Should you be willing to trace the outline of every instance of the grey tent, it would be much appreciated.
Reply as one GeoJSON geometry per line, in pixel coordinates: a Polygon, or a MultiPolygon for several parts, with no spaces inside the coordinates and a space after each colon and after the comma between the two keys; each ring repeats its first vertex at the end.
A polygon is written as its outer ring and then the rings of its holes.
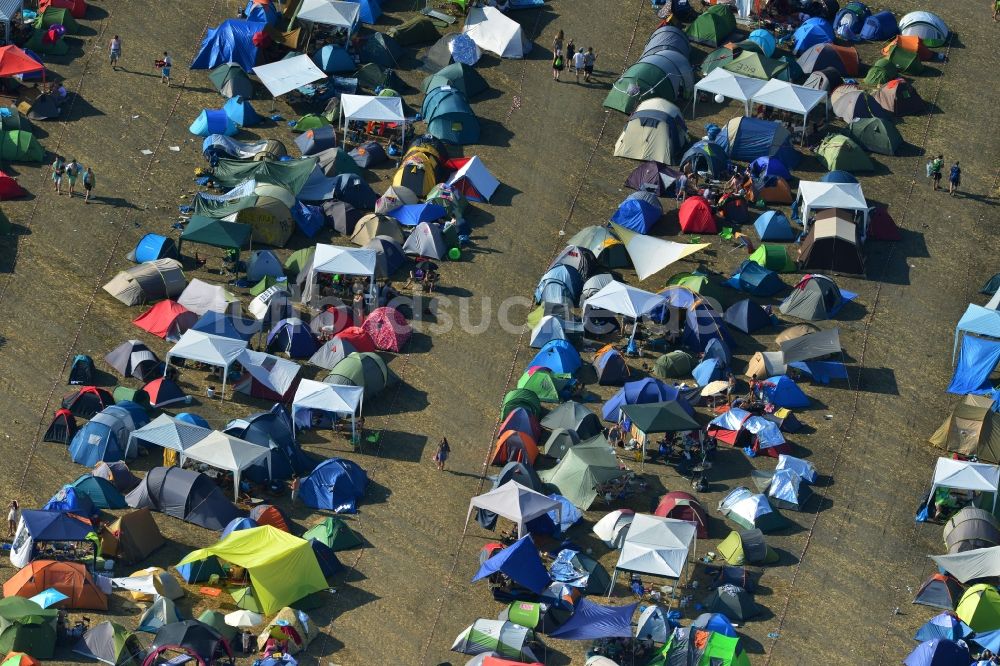
{"type": "Polygon", "coordinates": [[[663,50],[642,57],[637,64],[643,63],[653,65],[663,72],[664,77],[670,82],[674,92],[674,99],[679,100],[688,98],[694,89],[694,78],[693,69],[686,55],[675,51],[663,50]]]}
{"type": "Polygon", "coordinates": [[[806,276],[793,288],[791,293],[783,300],[779,308],[782,314],[810,321],[824,320],[833,317],[843,304],[843,299],[840,290],[832,279],[826,276],[817,274],[811,274],[806,276]]]}
{"type": "Polygon", "coordinates": [[[360,145],[351,150],[349,154],[359,168],[367,168],[377,166],[388,160],[388,156],[385,150],[379,142],[371,141],[360,145]]]}
{"type": "Polygon", "coordinates": [[[253,85],[247,74],[240,66],[230,62],[217,67],[209,73],[209,78],[212,84],[219,93],[227,99],[239,96],[246,100],[253,100],[253,85]]]}
{"type": "Polygon", "coordinates": [[[448,248],[443,235],[441,226],[437,223],[421,222],[413,230],[402,246],[403,252],[408,255],[441,260],[447,255],[448,248]]]}
{"type": "Polygon", "coordinates": [[[843,83],[843,78],[840,72],[835,68],[830,67],[812,72],[802,85],[806,87],[827,92],[831,92],[843,83]]]}
{"type": "MultiPolygon", "coordinates": [[[[341,148],[330,146],[318,152],[309,153],[317,158],[317,167],[326,177],[331,177],[346,173],[348,174],[363,175],[363,169],[354,159],[350,153],[341,148]]],[[[299,138],[308,134],[304,133],[299,138]]]]}
{"type": "Polygon", "coordinates": [[[511,461],[504,465],[500,472],[493,480],[493,489],[497,488],[512,480],[532,490],[539,492],[543,491],[543,485],[536,472],[532,467],[521,462],[511,461]]]}
{"type": "Polygon", "coordinates": [[[958,553],[970,550],[1000,545],[1000,525],[997,520],[989,511],[971,506],[966,506],[948,520],[943,529],[943,535],[944,543],[948,553],[958,553]]]}
{"type": "Polygon", "coordinates": [[[229,501],[217,485],[208,477],[193,471],[174,467],[154,467],[136,488],[126,495],[126,500],[132,508],[148,508],[212,530],[220,531],[234,518],[243,517],[243,513],[229,501]]]}
{"type": "Polygon", "coordinates": [[[328,341],[324,342],[308,361],[311,364],[331,371],[341,361],[349,355],[358,351],[351,342],[345,339],[340,339],[336,337],[328,341]]]}
{"type": "Polygon", "coordinates": [[[785,329],[774,340],[775,344],[780,345],[800,337],[818,332],[822,329],[812,324],[798,324],[785,329]]]}
{"type": "Polygon", "coordinates": [[[178,621],[182,619],[180,613],[172,600],[164,596],[157,595],[152,603],[141,615],[138,622],[137,630],[155,634],[161,627],[178,621]]]}
{"type": "Polygon", "coordinates": [[[658,97],[641,102],[630,116],[615,145],[614,155],[636,160],[656,162],[662,164],[674,164],[678,163],[688,142],[687,131],[681,110],[671,102],[658,97]]]}
{"type": "Polygon", "coordinates": [[[396,379],[395,375],[389,370],[381,356],[373,352],[351,353],[342,361],[335,366],[324,380],[325,383],[337,385],[359,386],[364,388],[364,398],[367,400],[376,395],[387,387],[395,383],[396,379]]]}
{"type": "Polygon", "coordinates": [[[365,213],[347,202],[336,200],[328,200],[323,202],[322,207],[327,223],[334,227],[335,230],[342,235],[349,236],[353,233],[358,222],[365,213]]]}
{"type": "Polygon", "coordinates": [[[214,629],[228,641],[234,640],[239,632],[238,628],[226,624],[225,620],[225,616],[222,612],[211,610],[206,610],[196,619],[200,622],[206,624],[214,629]]]}
{"type": "Polygon", "coordinates": [[[602,289],[614,280],[613,275],[609,273],[600,273],[587,279],[582,288],[579,303],[582,305],[587,299],[596,294],[602,289]]]}
{"type": "Polygon", "coordinates": [[[541,420],[541,426],[552,431],[561,428],[574,430],[581,439],[589,439],[601,433],[602,429],[600,422],[596,414],[580,403],[571,400],[559,405],[541,420]]]}
{"type": "Polygon", "coordinates": [[[123,377],[133,377],[140,380],[151,379],[162,361],[144,343],[138,340],[127,340],[105,356],[105,361],[123,377]]]}
{"type": "Polygon", "coordinates": [[[838,327],[821,331],[813,332],[797,336],[795,338],[781,341],[778,345],[781,351],[782,360],[785,364],[814,359],[841,353],[841,347],[838,327]]]}
{"type": "Polygon", "coordinates": [[[965,396],[954,408],[939,428],[929,439],[930,443],[950,453],[957,453],[965,457],[975,457],[982,462],[1000,463],[1000,414],[992,410],[994,399],[990,396],[970,395],[965,396]]]}
{"type": "Polygon", "coordinates": [[[155,301],[167,298],[175,298],[183,292],[187,284],[180,262],[173,259],[166,258],[139,264],[119,273],[103,287],[105,291],[126,305],[131,306],[155,301]]]}
{"type": "Polygon", "coordinates": [[[388,236],[377,236],[365,244],[364,248],[374,250],[376,254],[375,277],[379,279],[389,278],[405,263],[406,257],[399,242],[388,236]]]}
{"type": "Polygon", "coordinates": [[[623,354],[610,345],[596,353],[592,363],[599,386],[621,386],[629,377],[630,371],[623,354]]]}
{"type": "Polygon", "coordinates": [[[379,236],[388,237],[401,244],[405,241],[399,223],[391,217],[374,213],[370,213],[361,218],[358,222],[351,237],[351,241],[355,244],[363,247],[370,241],[379,236]]]}
{"type": "Polygon", "coordinates": [[[800,245],[798,261],[799,268],[803,270],[825,270],[839,273],[864,274],[864,258],[858,239],[857,228],[853,222],[840,217],[829,217],[821,220],[818,215],[815,223],[811,226],[807,235],[800,245]]]}
{"type": "Polygon", "coordinates": [[[74,652],[90,659],[94,659],[115,666],[141,666],[145,653],[135,634],[118,624],[108,621],[104,621],[87,630],[73,648],[74,652]]]}
{"type": "Polygon", "coordinates": [[[581,439],[575,430],[563,428],[554,429],[546,441],[542,450],[545,455],[557,459],[561,459],[569,448],[579,443],[581,439]]]}
{"type": "Polygon", "coordinates": [[[951,575],[934,572],[919,588],[912,603],[919,604],[951,611],[955,609],[963,594],[965,589],[963,585],[951,575]]]}
{"type": "Polygon", "coordinates": [[[732,623],[740,623],[759,614],[761,609],[746,590],[738,586],[730,584],[726,584],[717,588],[706,597],[702,603],[704,612],[721,614],[728,618],[732,623]]]}
{"type": "Polygon", "coordinates": [[[559,265],[565,265],[576,270],[580,275],[582,279],[586,281],[597,267],[596,259],[593,254],[589,249],[573,245],[567,245],[550,264],[546,272],[559,265]]]}
{"type": "Polygon", "coordinates": [[[435,88],[447,85],[460,91],[467,100],[489,90],[489,85],[481,75],[473,68],[463,63],[453,63],[442,68],[434,74],[427,77],[423,80],[422,89],[425,94],[435,88]]]}
{"type": "Polygon", "coordinates": [[[330,149],[335,148],[337,144],[336,130],[333,125],[325,125],[300,133],[295,139],[295,143],[300,150],[303,157],[315,155],[323,151],[330,149]]]}
{"type": "Polygon", "coordinates": [[[689,38],[684,31],[674,26],[666,25],[658,28],[654,31],[648,40],[642,55],[645,56],[662,51],[674,51],[689,59],[691,50],[689,38]]]}

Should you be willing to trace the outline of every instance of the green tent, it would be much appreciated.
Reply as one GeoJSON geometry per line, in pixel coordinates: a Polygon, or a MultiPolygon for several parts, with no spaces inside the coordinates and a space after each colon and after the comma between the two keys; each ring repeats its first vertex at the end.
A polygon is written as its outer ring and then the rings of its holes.
{"type": "Polygon", "coordinates": [[[732,62],[737,55],[730,46],[722,46],[709,53],[701,63],[701,72],[703,76],[708,74],[715,69],[719,67],[723,67],[732,62]]]}
{"type": "Polygon", "coordinates": [[[542,370],[537,370],[534,372],[525,372],[520,378],[517,384],[517,388],[528,390],[534,393],[541,402],[561,402],[560,393],[565,387],[568,381],[557,378],[550,372],[546,372],[542,370]]]}
{"type": "Polygon", "coordinates": [[[725,304],[732,299],[732,295],[728,293],[719,285],[712,283],[706,275],[700,273],[690,272],[681,272],[670,277],[667,282],[667,286],[677,285],[682,286],[693,291],[706,298],[714,300],[721,304],[725,304]]]}
{"type": "Polygon", "coordinates": [[[712,5],[708,10],[697,17],[687,28],[686,32],[691,41],[715,47],[724,42],[731,33],[736,30],[736,21],[733,12],[725,5],[712,5]]]}
{"type": "Polygon", "coordinates": [[[692,356],[683,350],[675,350],[660,356],[655,362],[653,368],[654,375],[662,379],[688,377],[696,364],[692,356]]]}
{"type": "Polygon", "coordinates": [[[257,205],[258,196],[252,193],[236,199],[226,200],[210,199],[199,196],[194,197],[193,216],[221,219],[248,208],[252,208],[257,205]]]}
{"type": "Polygon", "coordinates": [[[315,252],[315,246],[301,249],[294,252],[285,260],[284,267],[285,272],[291,279],[295,279],[300,272],[307,266],[311,264],[314,252],[315,252]]]}
{"type": "Polygon", "coordinates": [[[529,629],[536,629],[541,619],[541,604],[537,602],[533,602],[515,601],[510,603],[507,608],[507,620],[517,625],[525,627],[529,629]]]}
{"type": "Polygon", "coordinates": [[[559,494],[567,498],[575,506],[583,511],[588,510],[593,502],[599,496],[598,487],[623,475],[614,452],[602,435],[569,448],[562,459],[554,468],[539,472],[539,479],[554,486],[559,494]]]}
{"type": "Polygon", "coordinates": [[[44,161],[44,151],[39,143],[31,133],[25,130],[10,130],[0,134],[0,159],[12,162],[40,163],[44,161]]]}
{"type": "Polygon", "coordinates": [[[395,383],[395,377],[389,369],[380,355],[373,352],[353,352],[335,365],[324,381],[330,384],[339,385],[358,386],[364,388],[364,399],[369,399],[391,385],[395,383]]]}
{"type": "Polygon", "coordinates": [[[47,42],[44,38],[47,33],[45,30],[34,30],[24,44],[24,48],[39,54],[65,56],[69,51],[69,46],[65,38],[60,38],[53,42],[47,42]]]}
{"type": "Polygon", "coordinates": [[[293,132],[304,132],[333,124],[325,116],[317,114],[306,114],[291,128],[293,132]]]}
{"type": "Polygon", "coordinates": [[[856,120],[848,125],[848,135],[866,150],[875,153],[894,156],[905,141],[891,120],[873,117],[856,120]]]}
{"type": "Polygon", "coordinates": [[[419,15],[386,30],[385,34],[394,39],[401,46],[409,46],[436,41],[440,36],[433,22],[428,16],[419,15]]]}
{"type": "Polygon", "coordinates": [[[228,98],[238,95],[248,99],[252,96],[253,89],[250,79],[240,66],[230,62],[221,65],[211,70],[208,77],[215,89],[228,98]]]}
{"type": "Polygon", "coordinates": [[[48,6],[39,14],[34,23],[34,27],[38,30],[43,32],[52,25],[61,25],[65,28],[66,34],[74,35],[80,33],[80,26],[73,17],[70,9],[48,6]]]}
{"type": "Polygon", "coordinates": [[[669,77],[655,64],[639,62],[631,66],[613,85],[604,101],[603,106],[628,114],[632,113],[638,104],[649,98],[662,98],[672,102],[676,102],[673,85],[669,77]]]}
{"type": "Polygon", "coordinates": [[[533,392],[526,389],[517,388],[506,393],[503,400],[501,414],[501,419],[505,419],[514,409],[523,408],[530,413],[537,417],[541,416],[542,410],[540,401],[537,395],[533,392]]]}
{"type": "Polygon", "coordinates": [[[270,275],[266,275],[258,282],[249,289],[249,294],[254,297],[258,296],[265,291],[276,284],[278,284],[278,279],[270,275]]]}
{"type": "Polygon", "coordinates": [[[422,85],[422,89],[425,94],[435,88],[447,85],[457,89],[468,99],[489,90],[489,85],[481,75],[473,68],[463,63],[456,62],[444,67],[434,74],[424,78],[422,85]]]}
{"type": "Polygon", "coordinates": [[[308,541],[314,539],[322,543],[335,552],[352,549],[363,545],[363,541],[347,524],[342,518],[327,517],[320,523],[306,531],[302,538],[308,541]]]}
{"type": "Polygon", "coordinates": [[[7,653],[12,651],[23,652],[37,659],[48,659],[53,658],[56,640],[56,627],[58,612],[55,608],[43,609],[39,604],[26,598],[12,596],[0,600],[0,652],[7,653]]]}
{"type": "Polygon", "coordinates": [[[237,628],[229,625],[225,623],[225,617],[223,613],[213,610],[206,610],[197,618],[199,622],[209,625],[222,635],[225,639],[230,641],[234,639],[239,632],[237,628]]]}
{"type": "Polygon", "coordinates": [[[722,66],[724,69],[738,75],[765,80],[773,78],[780,78],[778,74],[786,70],[786,64],[779,60],[772,59],[753,51],[746,51],[722,66]]]}
{"type": "Polygon", "coordinates": [[[254,590],[253,585],[244,587],[227,589],[228,590],[236,606],[241,609],[259,613],[263,612],[262,607],[257,595],[254,590]]]}
{"type": "Polygon", "coordinates": [[[196,550],[188,554],[178,565],[202,560],[214,555],[218,558],[244,568],[248,573],[254,593],[259,601],[262,613],[271,614],[311,593],[326,589],[328,586],[312,547],[309,542],[268,525],[233,532],[213,546],[196,550]]]}
{"type": "Polygon", "coordinates": [[[320,161],[320,166],[328,176],[334,176],[342,174],[352,174],[364,177],[364,171],[351,156],[347,151],[340,147],[336,147],[321,152],[316,156],[320,161]]]}
{"type": "Polygon", "coordinates": [[[887,58],[896,68],[900,72],[910,74],[919,74],[923,72],[924,67],[920,60],[919,53],[902,48],[898,44],[894,44],[888,49],[887,58]]]}
{"type": "Polygon", "coordinates": [[[635,428],[646,434],[687,431],[700,429],[698,422],[681,407],[680,403],[674,401],[663,403],[651,403],[627,405],[622,407],[623,413],[628,416],[635,428]]]}
{"type": "Polygon", "coordinates": [[[228,249],[240,250],[247,247],[251,238],[252,230],[249,225],[233,222],[228,222],[207,217],[196,216],[191,218],[181,235],[178,246],[179,250],[184,241],[228,249]]]}
{"type": "Polygon", "coordinates": [[[86,631],[80,641],[74,646],[73,651],[88,658],[116,666],[139,666],[143,663],[144,651],[135,634],[124,627],[114,622],[104,621],[86,631]]]}
{"type": "Polygon", "coordinates": [[[976,632],[990,631],[1000,627],[1000,593],[992,585],[981,583],[972,586],[967,589],[956,606],[955,614],[976,632]]]}
{"type": "Polygon", "coordinates": [[[789,256],[788,247],[783,245],[769,244],[762,244],[749,256],[749,260],[758,264],[770,270],[780,273],[796,272],[797,268],[795,261],[789,256]]]}
{"type": "Polygon", "coordinates": [[[221,187],[234,187],[249,179],[253,179],[258,183],[266,183],[281,186],[296,195],[300,192],[315,168],[317,160],[314,156],[286,161],[248,161],[225,159],[220,159],[213,171],[213,178],[221,187]]]}
{"type": "Polygon", "coordinates": [[[816,152],[818,158],[828,171],[841,170],[854,173],[874,170],[874,165],[862,148],[850,137],[840,134],[831,134],[824,138],[816,152]]]}
{"type": "Polygon", "coordinates": [[[895,64],[887,58],[880,58],[871,65],[864,80],[868,84],[878,86],[883,85],[889,81],[898,78],[899,73],[895,64]]]}
{"type": "Polygon", "coordinates": [[[680,663],[696,666],[750,666],[750,661],[739,637],[730,637],[723,634],[696,628],[692,628],[684,632],[673,632],[664,646],[646,666],[667,666],[680,663]]]}

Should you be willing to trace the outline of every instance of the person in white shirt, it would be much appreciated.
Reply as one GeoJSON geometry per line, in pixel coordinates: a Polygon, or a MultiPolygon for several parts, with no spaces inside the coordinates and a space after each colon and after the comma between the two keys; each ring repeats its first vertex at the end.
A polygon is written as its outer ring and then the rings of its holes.
{"type": "Polygon", "coordinates": [[[572,66],[576,76],[577,83],[580,83],[580,75],[585,65],[585,61],[586,57],[585,53],[582,49],[575,52],[573,57],[572,66]]]}
{"type": "Polygon", "coordinates": [[[12,500],[9,506],[8,519],[8,539],[13,537],[20,519],[20,509],[17,500],[12,500]]]}

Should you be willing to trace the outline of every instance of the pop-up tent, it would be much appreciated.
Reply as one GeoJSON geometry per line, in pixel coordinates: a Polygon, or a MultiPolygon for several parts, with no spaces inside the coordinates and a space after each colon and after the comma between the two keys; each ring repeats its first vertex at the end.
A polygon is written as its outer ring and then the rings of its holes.
{"type": "MultiPolygon", "coordinates": [[[[728,98],[743,103],[745,114],[749,115],[749,102],[753,95],[764,86],[765,82],[758,79],[739,75],[722,68],[713,69],[710,73],[695,84],[695,91],[703,91],[716,96],[720,95],[724,98],[728,98]]],[[[693,115],[696,114],[697,95],[693,101],[693,115]]]]}
{"type": "Polygon", "coordinates": [[[921,11],[915,11],[907,14],[900,20],[898,26],[902,35],[908,37],[917,36],[929,47],[936,48],[944,45],[950,33],[948,27],[941,18],[931,12],[921,11]]]}
{"type": "Polygon", "coordinates": [[[552,582],[543,564],[538,551],[530,535],[526,535],[511,545],[498,551],[491,557],[484,562],[472,580],[474,582],[491,576],[497,573],[503,573],[516,583],[536,593],[542,592],[552,582]]]}
{"type": "Polygon", "coordinates": [[[223,369],[222,397],[224,397],[230,366],[247,347],[247,341],[188,330],[165,356],[165,363],[168,369],[172,358],[182,358],[188,360],[196,361],[223,369]]]}
{"type": "Polygon", "coordinates": [[[469,10],[463,30],[464,34],[468,35],[480,49],[493,53],[503,58],[510,58],[521,59],[531,48],[531,44],[525,38],[520,24],[509,18],[501,11],[493,7],[474,7],[469,10]]]}
{"type": "MultiPolygon", "coordinates": [[[[390,97],[344,94],[341,98],[341,126],[342,130],[346,128],[346,124],[351,121],[397,123],[402,127],[405,120],[402,99],[398,97],[390,97]]],[[[403,137],[405,141],[405,132],[403,137]]]]}
{"type": "Polygon", "coordinates": [[[339,416],[350,416],[353,435],[355,431],[355,420],[362,410],[364,388],[357,386],[336,385],[305,379],[298,384],[292,405],[292,419],[301,427],[311,425],[313,410],[335,414],[339,416]]]}
{"type": "Polygon", "coordinates": [[[931,490],[928,496],[928,503],[933,502],[936,492],[940,488],[972,491],[992,496],[984,499],[986,506],[990,506],[995,510],[1000,479],[1000,467],[989,464],[943,458],[938,458],[932,482],[931,490]]]}
{"type": "Polygon", "coordinates": [[[0,600],[0,651],[6,654],[4,661],[15,659],[14,665],[34,666],[38,659],[51,659],[54,655],[57,638],[57,624],[59,612],[56,608],[43,608],[36,602],[19,597],[10,597],[0,600]],[[30,654],[31,661],[25,665],[24,660],[19,660],[17,654],[30,654]]]}
{"type": "Polygon", "coordinates": [[[643,514],[635,514],[624,541],[608,593],[609,598],[619,571],[661,577],[679,579],[684,575],[689,555],[695,544],[697,528],[692,522],[643,514]]]}
{"type": "Polygon", "coordinates": [[[233,519],[244,514],[228,501],[215,483],[208,477],[196,472],[175,467],[154,467],[144,478],[141,483],[126,496],[126,500],[132,508],[149,508],[212,530],[221,530],[233,519]]]}

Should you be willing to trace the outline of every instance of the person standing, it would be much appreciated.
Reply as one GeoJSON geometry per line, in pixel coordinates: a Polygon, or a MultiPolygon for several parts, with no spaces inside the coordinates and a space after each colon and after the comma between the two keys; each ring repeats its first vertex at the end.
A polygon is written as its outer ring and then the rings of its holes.
{"type": "Polygon", "coordinates": [[[61,195],[62,180],[65,170],[65,163],[62,157],[57,154],[51,166],[52,172],[52,178],[54,189],[57,195],[61,195]]]}
{"type": "Polygon", "coordinates": [[[443,436],[438,445],[437,450],[434,456],[434,461],[436,466],[439,471],[444,471],[446,462],[451,450],[447,439],[443,436]]]}
{"type": "Polygon", "coordinates": [[[681,203],[686,199],[686,193],[688,182],[688,176],[686,173],[682,172],[681,176],[675,181],[675,196],[677,201],[681,203]]]}
{"type": "Polygon", "coordinates": [[[83,184],[85,191],[85,203],[89,203],[92,191],[96,185],[96,177],[89,165],[83,175],[83,184]]]}
{"type": "Polygon", "coordinates": [[[948,191],[951,196],[955,196],[956,189],[961,185],[961,169],[959,161],[957,161],[950,167],[949,182],[949,187],[948,191]]]}
{"type": "Polygon", "coordinates": [[[943,155],[939,155],[931,161],[930,168],[932,180],[933,190],[938,191],[942,177],[943,163],[944,165],[943,155]]]}
{"type": "Polygon", "coordinates": [[[161,71],[161,82],[165,82],[169,88],[170,86],[170,80],[172,64],[172,59],[168,52],[163,52],[162,66],[161,71]]]}
{"type": "Polygon", "coordinates": [[[117,71],[118,66],[122,53],[122,43],[121,38],[116,34],[110,42],[110,60],[113,70],[117,71]]]}
{"type": "Polygon", "coordinates": [[[291,502],[294,507],[296,505],[300,489],[301,482],[299,477],[295,474],[290,481],[290,492],[291,502]]]}
{"type": "Polygon", "coordinates": [[[12,500],[9,505],[8,518],[8,538],[12,538],[14,535],[21,516],[19,505],[17,500],[12,500]]]}
{"type": "Polygon", "coordinates": [[[584,70],[585,76],[584,80],[589,83],[591,80],[597,56],[594,52],[593,47],[588,47],[587,52],[585,55],[584,70]]]}
{"type": "Polygon", "coordinates": [[[585,53],[581,50],[575,53],[572,57],[572,68],[576,78],[576,82],[579,84],[581,72],[585,64],[585,53]]]}
{"type": "Polygon", "coordinates": [[[574,57],[577,51],[576,46],[574,40],[570,38],[566,46],[566,52],[565,54],[567,65],[571,70],[574,67],[573,62],[574,57]]]}
{"type": "Polygon", "coordinates": [[[560,28],[553,40],[552,51],[554,57],[557,52],[561,53],[563,49],[564,36],[564,32],[560,28]]]}
{"type": "Polygon", "coordinates": [[[553,76],[553,80],[558,81],[560,80],[560,73],[564,68],[565,64],[563,55],[561,51],[556,51],[552,64],[553,76]]]}
{"type": "Polygon", "coordinates": [[[82,168],[80,164],[73,157],[66,166],[66,176],[69,186],[68,193],[71,198],[74,195],[76,182],[82,168]]]}

